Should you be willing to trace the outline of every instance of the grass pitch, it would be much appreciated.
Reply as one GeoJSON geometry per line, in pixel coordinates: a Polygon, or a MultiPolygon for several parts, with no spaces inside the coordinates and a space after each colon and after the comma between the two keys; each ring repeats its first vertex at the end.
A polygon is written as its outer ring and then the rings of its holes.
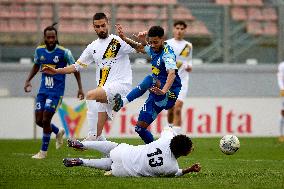
{"type": "MultiPolygon", "coordinates": [[[[176,178],[119,178],[111,176],[104,176],[104,172],[99,170],[83,167],[76,167],[66,168],[62,163],[63,157],[70,157],[99,158],[100,154],[93,151],[87,151],[81,152],[65,147],[59,150],[55,150],[55,140],[51,142],[48,153],[48,158],[43,160],[35,160],[30,157],[40,149],[40,140],[0,140],[0,188],[70,188],[81,189],[85,188],[110,189],[120,188],[135,189],[152,189],[160,189],[175,188],[180,189],[185,188],[189,189],[214,188],[246,188],[250,189],[257,188],[284,188],[284,143],[279,143],[276,138],[240,138],[241,146],[239,151],[233,155],[224,155],[219,149],[219,138],[193,138],[195,149],[191,155],[179,159],[180,167],[185,167],[197,162],[201,162],[202,168],[201,173],[195,173],[176,178]]],[[[141,139],[115,139],[112,141],[134,144],[142,144],[141,139]]]]}

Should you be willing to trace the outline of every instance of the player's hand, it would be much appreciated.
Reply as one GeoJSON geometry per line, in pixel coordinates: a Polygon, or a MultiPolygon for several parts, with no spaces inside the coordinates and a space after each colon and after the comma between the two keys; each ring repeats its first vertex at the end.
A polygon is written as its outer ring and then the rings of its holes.
{"type": "Polygon", "coordinates": [[[126,37],[124,33],[121,25],[119,24],[115,24],[116,31],[120,38],[124,40],[126,37]]]}
{"type": "Polygon", "coordinates": [[[193,172],[199,172],[201,169],[201,165],[198,163],[193,164],[190,168],[192,173],[193,172]]]}
{"type": "Polygon", "coordinates": [[[147,40],[146,39],[148,32],[146,31],[142,31],[144,32],[139,32],[137,35],[133,34],[133,35],[136,39],[137,40],[143,45],[145,45],[143,46],[147,45],[147,40]]]}
{"type": "Polygon", "coordinates": [[[283,97],[284,97],[284,90],[280,90],[280,96],[283,97]]]}
{"type": "Polygon", "coordinates": [[[31,92],[32,88],[32,86],[30,82],[31,81],[27,81],[25,82],[24,91],[28,93],[31,92]]]}
{"type": "Polygon", "coordinates": [[[79,89],[78,91],[77,98],[79,98],[79,100],[83,100],[84,98],[84,93],[82,89],[79,89]]]}
{"type": "Polygon", "coordinates": [[[165,92],[159,88],[154,86],[155,87],[152,87],[148,90],[151,92],[157,95],[164,95],[167,93],[165,92]]]}
{"type": "Polygon", "coordinates": [[[41,72],[52,75],[57,74],[57,70],[55,68],[48,66],[44,66],[41,71],[41,72]]]}
{"type": "Polygon", "coordinates": [[[190,66],[186,66],[185,69],[185,71],[190,72],[192,71],[192,67],[190,66]]]}

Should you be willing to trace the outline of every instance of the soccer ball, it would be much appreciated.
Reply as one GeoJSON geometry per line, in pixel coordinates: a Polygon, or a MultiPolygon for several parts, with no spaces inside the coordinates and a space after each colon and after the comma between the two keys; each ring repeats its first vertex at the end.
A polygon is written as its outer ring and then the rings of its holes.
{"type": "Polygon", "coordinates": [[[219,146],[221,150],[224,154],[231,155],[235,153],[240,147],[240,143],[237,137],[233,135],[226,135],[221,138],[219,146]]]}

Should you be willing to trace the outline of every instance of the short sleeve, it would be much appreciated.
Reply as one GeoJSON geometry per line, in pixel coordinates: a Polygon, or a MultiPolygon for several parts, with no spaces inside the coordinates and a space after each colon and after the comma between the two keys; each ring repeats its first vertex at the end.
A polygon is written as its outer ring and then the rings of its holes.
{"type": "Polygon", "coordinates": [[[128,44],[120,38],[121,48],[120,50],[124,53],[127,54],[131,53],[135,53],[137,51],[128,44]]]}
{"type": "Polygon", "coordinates": [[[68,65],[76,63],[75,62],[75,60],[70,50],[69,49],[65,49],[65,51],[64,58],[68,65]]]}
{"type": "Polygon", "coordinates": [[[170,139],[177,135],[174,130],[170,127],[165,127],[161,133],[161,137],[159,138],[169,138],[170,139]]]}
{"type": "Polygon", "coordinates": [[[178,169],[178,170],[175,175],[175,176],[179,177],[177,176],[182,176],[183,175],[182,170],[183,169],[178,169]]]}
{"type": "Polygon", "coordinates": [[[93,51],[92,50],[91,44],[89,44],[85,50],[83,52],[77,61],[76,60],[75,67],[77,71],[79,71],[84,68],[88,67],[88,65],[90,65],[93,61],[94,63],[94,60],[92,54],[93,51]]]}
{"type": "Polygon", "coordinates": [[[146,53],[147,54],[150,56],[151,56],[150,46],[148,45],[147,44],[144,48],[144,50],[146,53]]]}
{"type": "Polygon", "coordinates": [[[187,65],[191,67],[192,67],[193,63],[192,62],[192,57],[193,47],[194,46],[190,45],[191,47],[189,56],[187,61],[187,65]]]}
{"type": "Polygon", "coordinates": [[[176,64],[176,60],[175,56],[173,52],[167,52],[163,55],[163,59],[165,63],[166,70],[173,69],[178,69],[176,64]]]}
{"type": "Polygon", "coordinates": [[[34,63],[37,64],[41,64],[39,62],[39,58],[37,48],[34,53],[34,63]]]}

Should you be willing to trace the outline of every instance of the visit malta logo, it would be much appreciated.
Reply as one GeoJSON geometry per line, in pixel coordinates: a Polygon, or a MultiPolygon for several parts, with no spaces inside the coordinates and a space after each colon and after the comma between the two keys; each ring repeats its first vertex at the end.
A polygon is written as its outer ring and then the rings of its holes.
{"type": "Polygon", "coordinates": [[[80,131],[82,127],[86,117],[87,108],[86,107],[86,103],[84,102],[77,106],[78,107],[72,108],[72,107],[67,105],[66,103],[62,102],[61,106],[58,111],[61,121],[66,133],[66,136],[67,138],[72,137],[78,138],[80,134],[80,131]]]}

